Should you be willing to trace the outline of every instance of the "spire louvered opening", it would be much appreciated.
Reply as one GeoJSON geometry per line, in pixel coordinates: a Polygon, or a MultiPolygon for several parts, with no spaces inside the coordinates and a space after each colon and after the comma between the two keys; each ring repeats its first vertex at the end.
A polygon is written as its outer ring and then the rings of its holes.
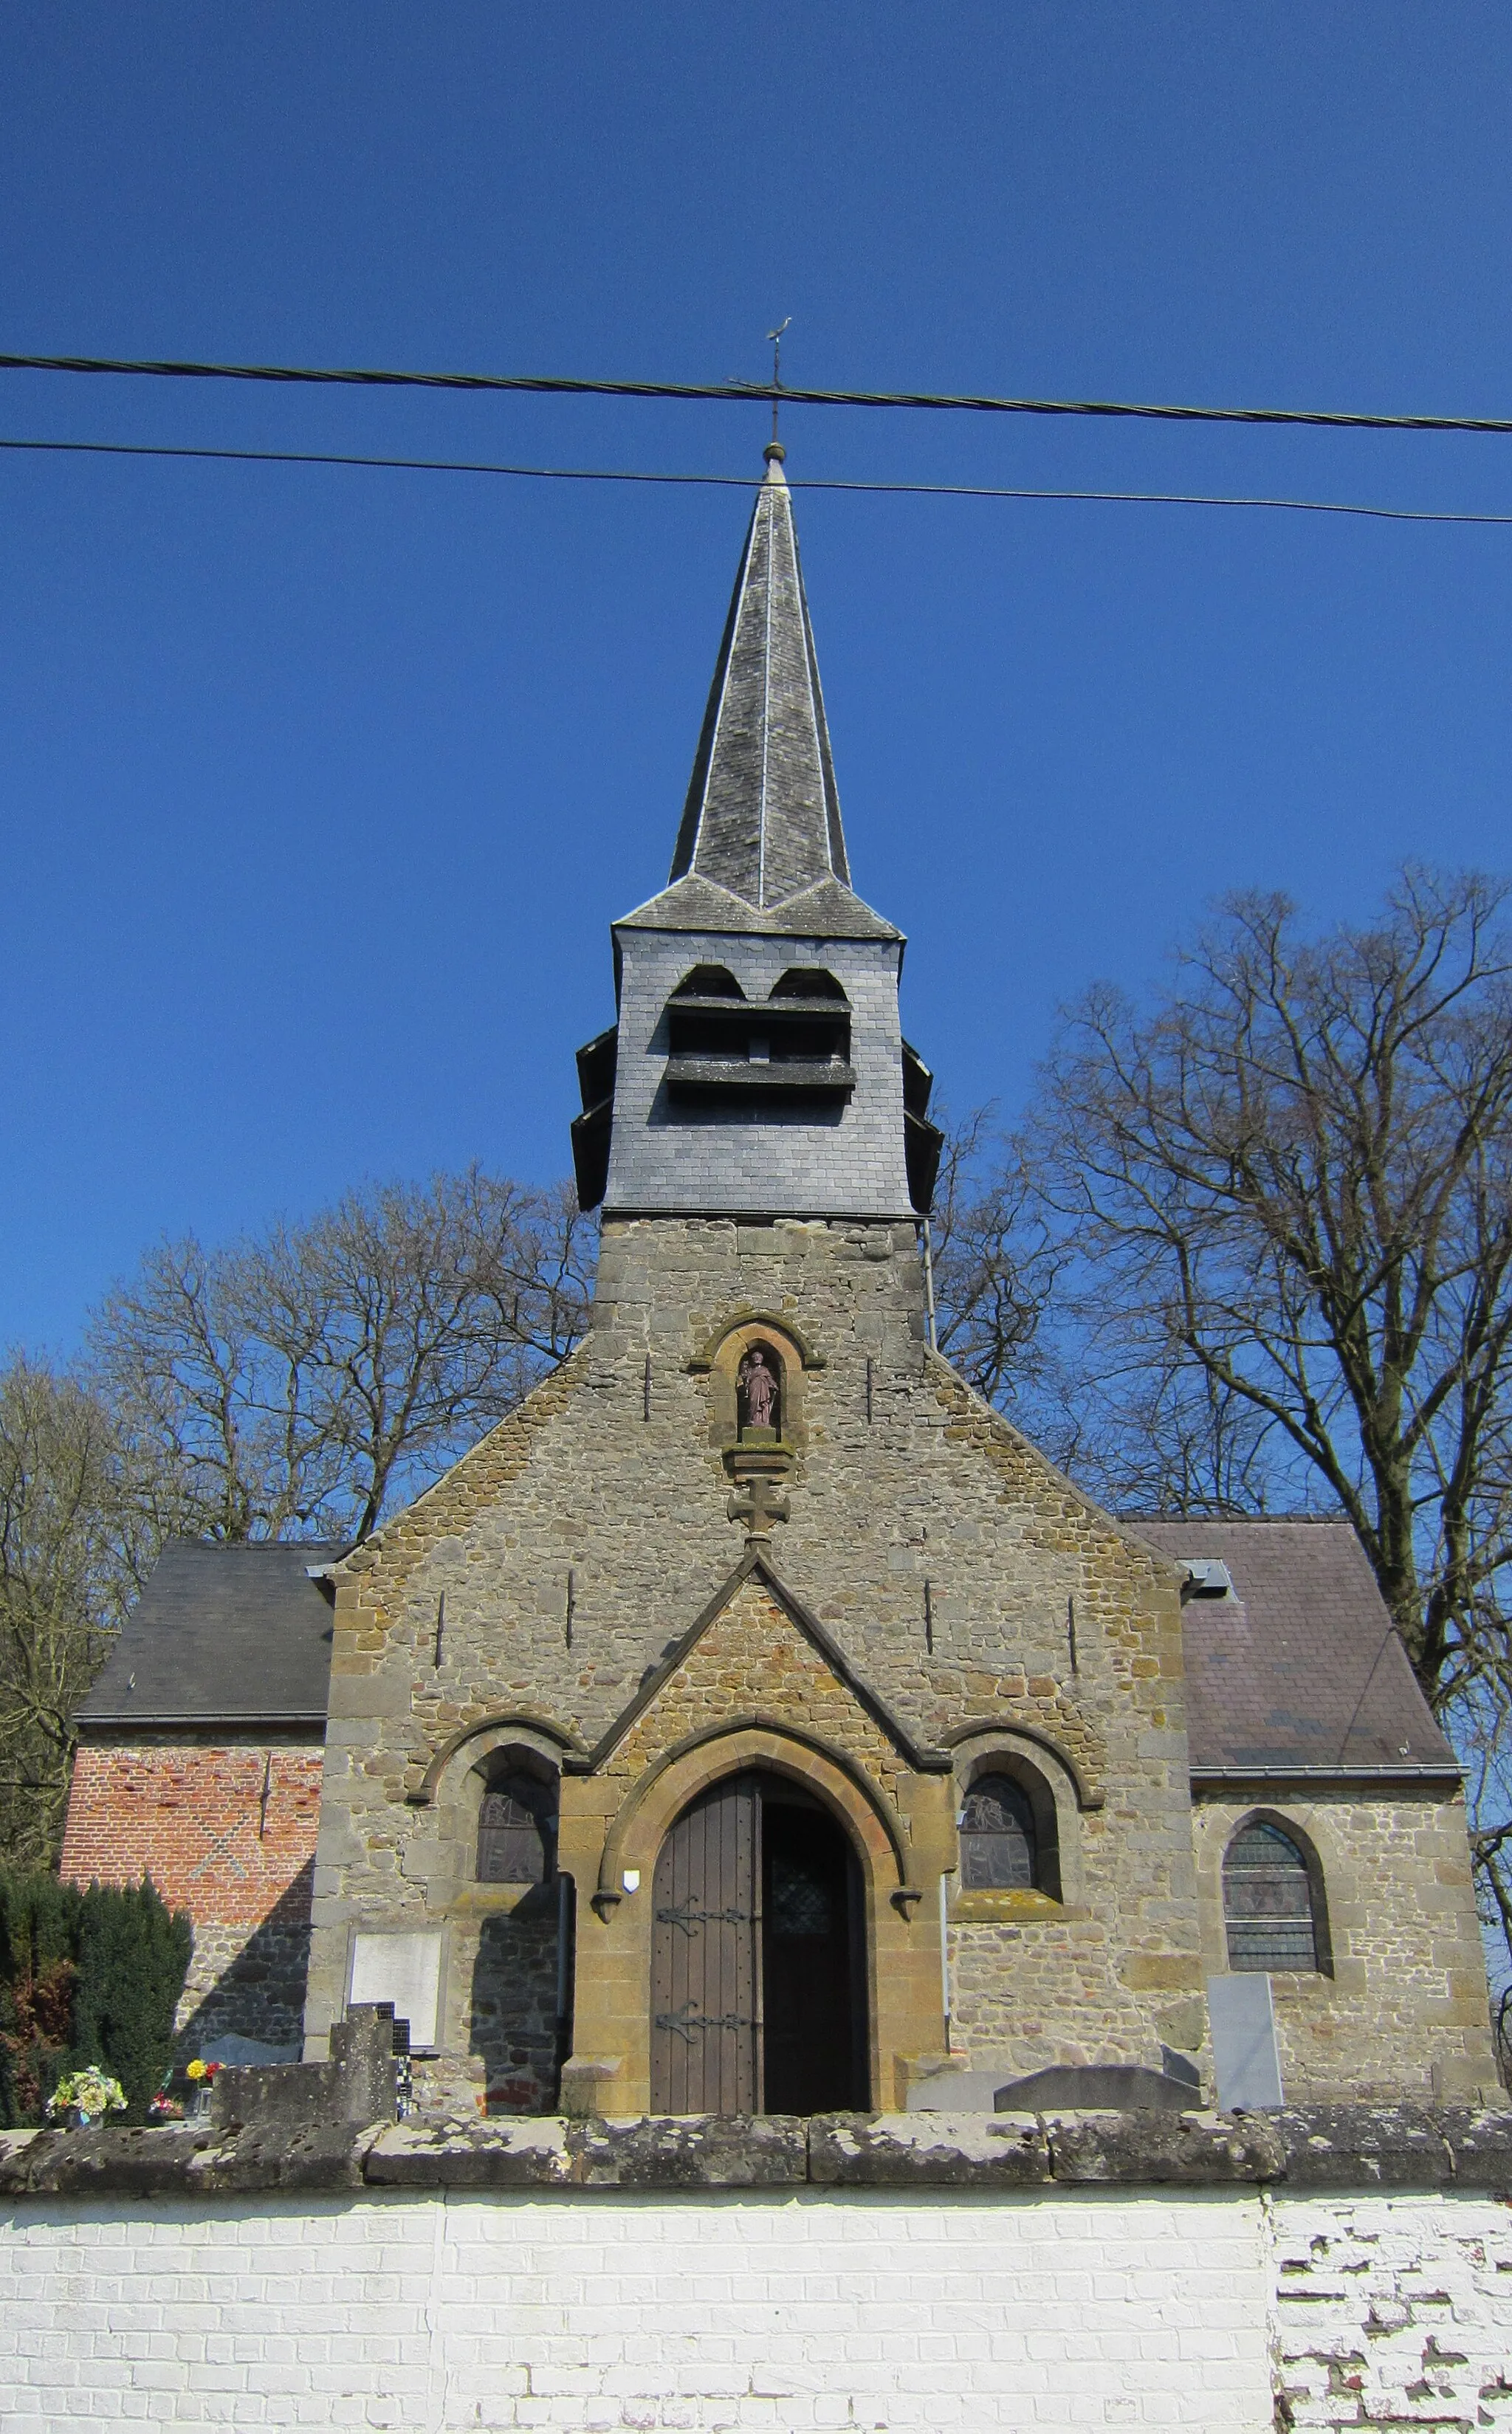
{"type": "Polygon", "coordinates": [[[765,1000],[731,999],[680,984],[667,1003],[665,1015],[668,1054],[665,1079],[671,1100],[704,1106],[749,1103],[753,1097],[816,1104],[844,1102],[855,1088],[855,1076],[850,1062],[850,1009],[842,987],[828,972],[789,971],[765,1000]],[[802,983],[804,994],[784,986],[785,981],[802,983]]]}

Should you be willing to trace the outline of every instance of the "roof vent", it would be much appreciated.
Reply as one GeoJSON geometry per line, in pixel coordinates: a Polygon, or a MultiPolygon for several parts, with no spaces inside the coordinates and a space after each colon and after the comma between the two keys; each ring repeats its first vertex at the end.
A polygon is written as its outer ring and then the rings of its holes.
{"type": "Polygon", "coordinates": [[[1233,1585],[1227,1564],[1215,1559],[1188,1559],[1185,1564],[1185,1580],[1183,1586],[1183,1599],[1220,1599],[1233,1595],[1233,1585]]]}

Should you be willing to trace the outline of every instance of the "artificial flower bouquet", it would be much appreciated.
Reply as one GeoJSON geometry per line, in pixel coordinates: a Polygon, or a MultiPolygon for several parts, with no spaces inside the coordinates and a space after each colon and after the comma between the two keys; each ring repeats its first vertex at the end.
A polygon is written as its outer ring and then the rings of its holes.
{"type": "Polygon", "coordinates": [[[60,2078],[45,2107],[48,2119],[54,2122],[75,2122],[84,2128],[108,2113],[126,2111],[128,2100],[118,2081],[94,2065],[60,2078]]]}
{"type": "Polygon", "coordinates": [[[222,2065],[197,2057],[187,2065],[185,2075],[190,2083],[193,2102],[191,2117],[199,2120],[209,2117],[214,2083],[222,2065]]]}

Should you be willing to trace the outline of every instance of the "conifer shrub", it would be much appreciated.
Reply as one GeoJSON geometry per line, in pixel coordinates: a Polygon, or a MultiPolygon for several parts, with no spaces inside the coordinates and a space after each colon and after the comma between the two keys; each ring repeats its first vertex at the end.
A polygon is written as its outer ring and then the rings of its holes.
{"type": "Polygon", "coordinates": [[[0,2128],[40,2123],[46,2101],[60,2076],[73,2065],[73,2019],[82,1894],[43,1869],[15,1874],[0,1871],[0,2128]]]}
{"type": "Polygon", "coordinates": [[[129,2100],[128,2120],[146,2122],[149,2101],[174,2060],[174,2017],[193,1948],[189,1915],[169,1912],[147,1878],[140,1886],[76,1888],[41,1870],[12,1875],[0,1869],[0,2128],[42,2123],[48,2099],[63,2074],[94,2065],[120,2081],[129,2100]]]}
{"type": "Polygon", "coordinates": [[[139,1886],[105,1887],[93,1882],[81,1901],[73,2041],[83,2061],[96,2063],[120,2081],[129,2101],[128,2122],[146,2122],[149,2101],[174,2061],[174,2017],[192,1953],[192,1928],[187,1912],[170,1913],[147,1877],[139,1886]]]}

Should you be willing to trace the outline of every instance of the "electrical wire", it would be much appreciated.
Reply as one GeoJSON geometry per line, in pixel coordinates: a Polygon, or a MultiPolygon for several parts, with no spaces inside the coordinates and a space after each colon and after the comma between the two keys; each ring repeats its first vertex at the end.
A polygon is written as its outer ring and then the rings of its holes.
{"type": "MultiPolygon", "coordinates": [[[[517,478],[524,480],[730,488],[750,491],[762,488],[759,477],[631,470],[560,468],[497,462],[307,451],[283,451],[0,437],[0,451],[95,454],[198,461],[395,470],[517,478]]],[[[1250,508],[1434,524],[1512,525],[1512,513],[1424,509],[1276,496],[889,482],[796,477],[788,485],[795,490],[887,495],[1250,508]]]]}
{"type": "Polygon", "coordinates": [[[1512,419],[1385,414],[1274,408],[1249,408],[907,392],[833,390],[737,381],[702,385],[361,369],[340,369],[0,353],[0,369],[180,379],[586,396],[679,401],[764,403],[1003,414],[1154,420],[1164,421],[1510,435],[1512,419]]]}

